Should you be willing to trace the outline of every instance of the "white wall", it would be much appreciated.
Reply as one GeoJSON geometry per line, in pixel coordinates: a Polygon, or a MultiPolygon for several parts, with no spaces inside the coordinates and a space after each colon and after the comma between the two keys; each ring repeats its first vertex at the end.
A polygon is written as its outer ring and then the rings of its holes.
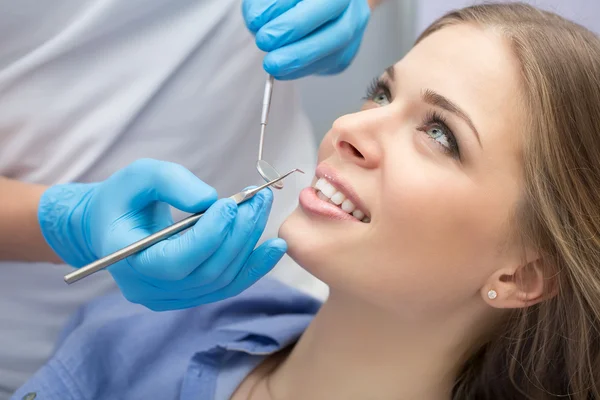
{"type": "Polygon", "coordinates": [[[414,2],[410,0],[388,0],[375,10],[370,21],[360,50],[356,58],[350,67],[340,75],[325,77],[311,77],[302,79],[298,82],[304,106],[315,128],[315,135],[318,143],[329,129],[336,118],[342,115],[359,109],[367,87],[373,78],[381,74],[385,68],[397,62],[411,46],[414,39],[414,10],[410,7],[414,2]]]}

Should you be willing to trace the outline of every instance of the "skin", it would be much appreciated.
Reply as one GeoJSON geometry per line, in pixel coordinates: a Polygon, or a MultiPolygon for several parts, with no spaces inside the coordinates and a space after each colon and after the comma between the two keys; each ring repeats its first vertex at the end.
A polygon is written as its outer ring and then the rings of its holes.
{"type": "Polygon", "coordinates": [[[240,393],[255,385],[253,398],[285,400],[298,399],[385,399],[392,398],[447,399],[461,362],[502,320],[508,309],[522,307],[541,301],[544,281],[535,250],[523,246],[510,219],[522,196],[522,166],[519,162],[527,114],[520,99],[519,66],[510,49],[497,32],[466,25],[443,28],[422,41],[383,78],[389,83],[391,98],[382,93],[367,101],[361,111],[338,118],[321,143],[318,162],[327,164],[349,182],[366,207],[372,222],[340,221],[310,213],[301,206],[282,225],[279,235],[288,242],[289,253],[298,263],[330,286],[330,297],[295,347],[276,367],[263,368],[240,386],[240,393]],[[442,115],[458,141],[461,158],[450,156],[434,137],[435,125],[422,123],[432,109],[442,115]],[[479,135],[479,140],[467,122],[455,114],[423,102],[422,93],[431,89],[458,105],[468,115],[479,135]],[[491,301],[486,294],[491,288],[497,291],[498,297],[491,301]]]}
{"type": "Polygon", "coordinates": [[[45,186],[25,183],[0,177],[0,219],[2,223],[0,227],[0,261],[15,260],[38,262],[44,261],[56,263],[63,262],[52,250],[44,239],[40,229],[37,216],[38,205],[43,192],[48,188],[45,186]]]}

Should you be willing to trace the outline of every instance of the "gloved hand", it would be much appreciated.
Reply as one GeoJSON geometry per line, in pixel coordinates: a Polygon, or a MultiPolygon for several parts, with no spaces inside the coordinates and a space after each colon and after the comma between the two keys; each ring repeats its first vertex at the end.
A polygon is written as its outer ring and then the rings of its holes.
{"type": "Polygon", "coordinates": [[[108,268],[125,297],[130,301],[157,311],[187,308],[224,299],[239,294],[269,272],[285,253],[287,244],[281,239],[273,239],[254,249],[265,227],[274,195],[269,189],[263,190],[250,200],[238,206],[230,199],[217,200],[217,192],[183,167],[176,164],[151,160],[140,160],[117,172],[104,182],[93,184],[67,184],[50,187],[43,195],[39,205],[38,216],[43,235],[51,247],[64,261],[73,266],[80,267],[158,231],[173,223],[169,205],[187,212],[199,212],[208,209],[203,217],[188,231],[161,242],[108,268]]]}
{"type": "Polygon", "coordinates": [[[264,60],[264,69],[279,80],[290,80],[314,74],[324,75],[339,73],[348,67],[354,58],[358,50],[371,13],[367,0],[243,0],[242,11],[246,24],[251,31],[256,34],[256,44],[262,50],[268,53],[264,60]]]}

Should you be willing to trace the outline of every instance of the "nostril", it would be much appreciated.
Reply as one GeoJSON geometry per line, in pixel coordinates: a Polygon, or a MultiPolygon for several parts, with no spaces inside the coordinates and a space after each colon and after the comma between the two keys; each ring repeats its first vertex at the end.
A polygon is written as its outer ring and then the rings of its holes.
{"type": "Polygon", "coordinates": [[[342,150],[347,152],[354,156],[355,157],[362,159],[364,159],[364,157],[360,151],[350,143],[345,141],[341,141],[339,145],[342,150]]]}

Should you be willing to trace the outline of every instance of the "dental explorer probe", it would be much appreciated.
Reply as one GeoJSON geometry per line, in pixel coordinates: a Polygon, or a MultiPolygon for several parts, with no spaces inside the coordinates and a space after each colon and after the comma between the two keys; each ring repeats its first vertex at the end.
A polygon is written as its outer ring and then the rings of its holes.
{"type": "MultiPolygon", "coordinates": [[[[67,284],[71,284],[80,280],[92,274],[108,267],[134,254],[146,249],[159,242],[185,230],[192,227],[205,213],[201,212],[192,215],[174,224],[128,246],[91,263],[64,276],[64,280],[67,284]]],[[[258,192],[280,181],[295,172],[305,173],[299,169],[294,169],[283,175],[258,187],[241,191],[230,197],[239,205],[255,196],[258,192]]]]}
{"type": "MultiPolygon", "coordinates": [[[[272,98],[272,94],[274,83],[274,78],[272,75],[268,75],[264,92],[261,116],[261,127],[259,145],[258,159],[256,165],[257,170],[266,182],[272,181],[279,177],[280,175],[274,167],[262,158],[263,155],[264,139],[272,98]]],[[[273,186],[277,189],[283,189],[283,183],[278,183],[273,186]]]]}

